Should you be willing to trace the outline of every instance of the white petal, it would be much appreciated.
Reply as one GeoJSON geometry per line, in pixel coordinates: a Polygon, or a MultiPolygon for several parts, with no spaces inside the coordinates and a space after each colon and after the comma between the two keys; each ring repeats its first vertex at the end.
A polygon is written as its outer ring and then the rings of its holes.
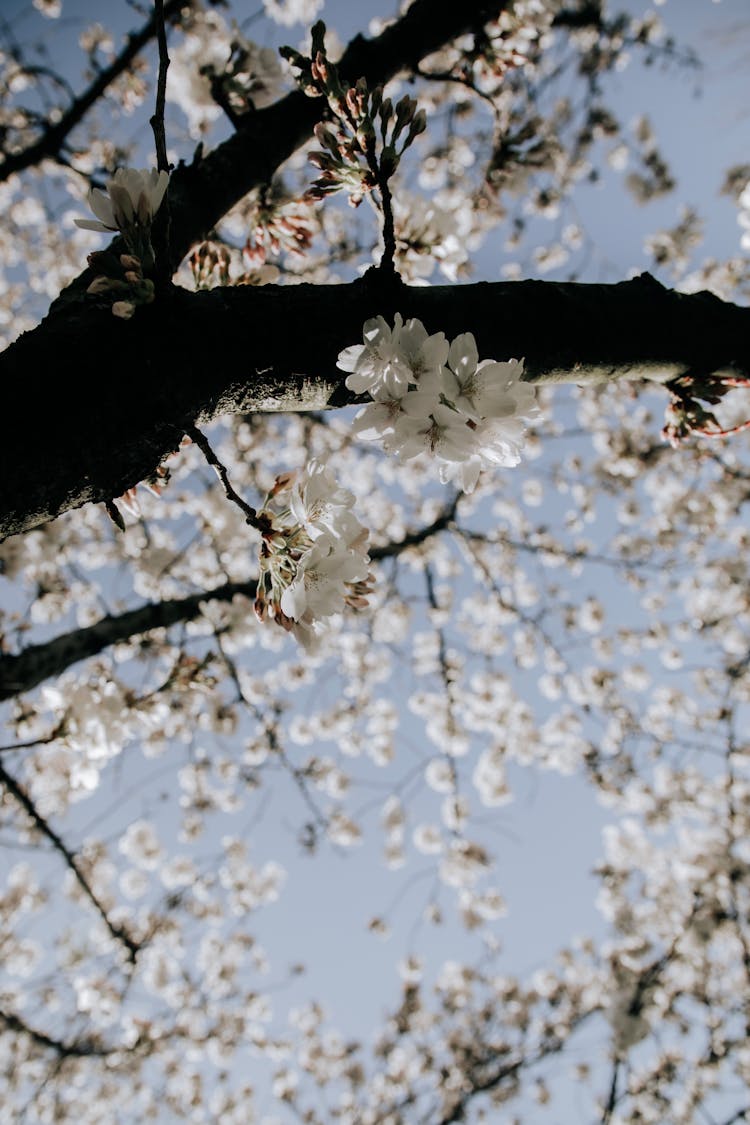
{"type": "Polygon", "coordinates": [[[79,228],[95,231],[106,232],[113,232],[117,230],[116,226],[110,227],[101,222],[92,220],[76,219],[74,221],[79,228]]]}
{"type": "Polygon", "coordinates": [[[307,596],[303,578],[300,575],[283,593],[281,599],[281,608],[283,613],[288,617],[296,621],[300,620],[304,615],[307,604],[307,596]]]}
{"type": "Polygon", "coordinates": [[[90,190],[87,201],[90,208],[96,217],[104,224],[106,229],[115,230],[118,228],[114,218],[112,203],[109,197],[99,189],[94,188],[90,190]]]}

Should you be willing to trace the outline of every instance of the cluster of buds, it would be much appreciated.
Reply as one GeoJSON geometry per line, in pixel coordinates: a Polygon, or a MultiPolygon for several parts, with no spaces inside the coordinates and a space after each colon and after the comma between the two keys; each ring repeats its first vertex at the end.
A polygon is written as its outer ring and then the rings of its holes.
{"type": "Polygon", "coordinates": [[[662,436],[674,448],[692,436],[709,437],[726,437],[750,428],[750,419],[735,426],[723,428],[712,411],[706,409],[699,400],[713,406],[719,404],[731,388],[750,388],[750,379],[742,377],[704,375],[689,373],[670,381],[667,385],[671,398],[665,412],[665,425],[662,430],[662,436]]]}
{"type": "Polygon", "coordinates": [[[304,200],[273,200],[267,191],[262,191],[254,207],[250,219],[251,229],[242,253],[250,269],[264,264],[270,254],[279,255],[284,252],[304,256],[310,248],[314,234],[314,219],[308,203],[304,200]]]}
{"type": "Polygon", "coordinates": [[[384,98],[381,86],[369,92],[366,80],[361,77],[353,88],[340,78],[336,65],[327,58],[324,42],[325,25],[321,21],[313,27],[311,59],[290,48],[284,48],[282,52],[298,72],[298,83],[307,95],[325,97],[333,117],[333,125],[319,124],[314,131],[323,150],[311,153],[309,159],[322,173],[307,192],[307,198],[318,200],[346,188],[351,203],[356,207],[368,192],[377,187],[382,190],[395,171],[405,150],[427,126],[424,110],[419,110],[415,99],[405,96],[394,106],[390,98],[384,98]]]}
{"type": "Polygon", "coordinates": [[[256,521],[262,538],[259,554],[259,575],[254,609],[259,621],[272,622],[293,634],[308,651],[316,647],[328,618],[347,606],[354,609],[366,608],[373,580],[368,570],[369,562],[367,551],[368,533],[352,513],[353,493],[339,487],[329,472],[317,462],[311,462],[301,474],[287,473],[277,478],[256,521]]]}
{"type": "Polygon", "coordinates": [[[206,240],[194,249],[190,255],[189,262],[196,290],[210,289],[217,285],[222,286],[228,285],[230,281],[230,263],[231,259],[229,250],[224,244],[206,240]]]}
{"type": "Polygon", "coordinates": [[[93,296],[105,296],[109,299],[114,298],[111,308],[112,314],[122,319],[130,319],[138,306],[153,302],[155,293],[153,280],[144,276],[141,260],[132,254],[115,255],[109,252],[97,252],[88,255],[88,262],[91,268],[100,271],[88,287],[87,293],[93,296]]]}

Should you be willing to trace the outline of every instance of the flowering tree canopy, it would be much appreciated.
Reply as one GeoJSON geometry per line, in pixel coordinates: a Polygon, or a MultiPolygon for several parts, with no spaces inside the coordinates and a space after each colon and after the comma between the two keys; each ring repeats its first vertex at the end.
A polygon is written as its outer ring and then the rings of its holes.
{"type": "MultiPolygon", "coordinates": [[[[653,70],[666,91],[701,76],[701,60],[644,5],[567,0],[405,0],[397,13],[348,4],[340,30],[319,0],[263,0],[262,11],[198,0],[157,0],[134,29],[132,5],[68,16],[64,0],[34,0],[0,23],[0,372],[4,397],[0,491],[0,696],[6,733],[0,748],[0,1103],[15,1121],[45,1122],[175,1121],[390,1125],[468,1121],[735,1122],[750,1117],[750,743],[750,607],[745,510],[750,484],[744,432],[750,418],[750,165],[739,150],[711,181],[734,244],[701,259],[702,217],[685,204],[675,225],[653,232],[648,210],[680,190],[638,90],[653,70]],[[597,192],[610,221],[639,222],[639,243],[615,271],[596,242],[597,192]]],[[[710,25],[716,9],[699,0],[688,7],[710,25]]]]}

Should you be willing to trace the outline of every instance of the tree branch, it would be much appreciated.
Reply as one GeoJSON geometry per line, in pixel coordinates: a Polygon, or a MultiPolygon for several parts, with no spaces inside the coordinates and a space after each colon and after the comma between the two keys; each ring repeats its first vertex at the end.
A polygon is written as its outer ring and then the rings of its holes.
{"type": "Polygon", "coordinates": [[[119,1048],[107,1048],[92,1038],[83,1038],[69,1042],[64,1041],[30,1026],[14,1014],[0,1010],[0,1027],[12,1032],[27,1035],[37,1046],[53,1051],[61,1058],[78,1058],[94,1056],[104,1056],[111,1053],[119,1048]]]}
{"type": "MultiPolygon", "coordinates": [[[[116,616],[108,616],[90,626],[78,628],[39,645],[31,646],[16,655],[0,655],[0,703],[32,690],[46,680],[60,675],[74,664],[98,654],[113,645],[154,630],[193,620],[200,615],[202,604],[214,601],[230,601],[238,594],[253,602],[256,595],[256,581],[230,582],[211,590],[157,603],[150,603],[116,616]]],[[[406,534],[402,539],[371,548],[369,553],[373,562],[394,557],[409,548],[419,545],[447,528],[454,518],[459,497],[454,497],[430,524],[406,534]]],[[[42,739],[0,748],[0,752],[34,747],[50,739],[42,739]]]]}
{"type": "Polygon", "coordinates": [[[228,413],[313,410],[356,402],[335,362],[341,348],[362,340],[362,323],[373,315],[419,317],[431,332],[443,330],[449,337],[472,330],[483,358],[525,357],[526,379],[532,382],[592,382],[644,378],[663,382],[689,372],[750,374],[750,312],[707,293],[687,295],[667,290],[648,275],[614,285],[526,281],[412,288],[373,271],[347,286],[240,286],[193,293],[173,288],[129,321],[118,321],[94,299],[59,311],[0,355],[4,408],[0,426],[5,469],[0,480],[0,538],[32,528],[71,508],[116,497],[152,474],[192,425],[228,413]],[[41,396],[29,387],[28,371],[55,370],[55,376],[41,396]]]}
{"type": "Polygon", "coordinates": [[[63,858],[85,895],[94,907],[112,937],[125,948],[129,962],[134,963],[142,944],[134,940],[123,926],[115,925],[109,917],[106,910],[82,870],[76,856],[40,812],[23,786],[0,763],[0,783],[21,807],[37,829],[63,858]]]}
{"type": "Polygon", "coordinates": [[[213,601],[230,601],[237,595],[243,595],[253,602],[256,592],[256,581],[244,583],[227,583],[220,587],[182,598],[147,604],[117,616],[108,616],[89,626],[73,630],[45,643],[28,647],[17,655],[0,655],[0,702],[31,690],[46,680],[59,675],[74,664],[98,654],[113,645],[153,630],[192,620],[199,616],[202,603],[213,601]]]}

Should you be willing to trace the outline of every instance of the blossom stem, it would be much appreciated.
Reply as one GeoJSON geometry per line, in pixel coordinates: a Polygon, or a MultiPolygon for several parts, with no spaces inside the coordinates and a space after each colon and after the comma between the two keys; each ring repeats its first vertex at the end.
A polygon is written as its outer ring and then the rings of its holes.
{"type": "Polygon", "coordinates": [[[726,429],[710,430],[707,428],[701,428],[695,427],[692,432],[701,436],[711,438],[718,438],[730,436],[742,432],[750,427],[750,418],[742,423],[726,429]]]}
{"type": "Polygon", "coordinates": [[[195,426],[189,426],[185,432],[201,450],[207,462],[214,468],[222,483],[227,498],[244,512],[246,522],[261,532],[268,529],[266,521],[259,517],[257,511],[245,502],[234,489],[230,482],[227,469],[218,458],[204,434],[195,426]]]}
{"type": "Polygon", "coordinates": [[[394,259],[396,246],[394,220],[391,195],[387,177],[381,170],[379,176],[379,185],[381,197],[382,217],[382,233],[384,246],[379,268],[386,273],[395,273],[394,259]]]}

